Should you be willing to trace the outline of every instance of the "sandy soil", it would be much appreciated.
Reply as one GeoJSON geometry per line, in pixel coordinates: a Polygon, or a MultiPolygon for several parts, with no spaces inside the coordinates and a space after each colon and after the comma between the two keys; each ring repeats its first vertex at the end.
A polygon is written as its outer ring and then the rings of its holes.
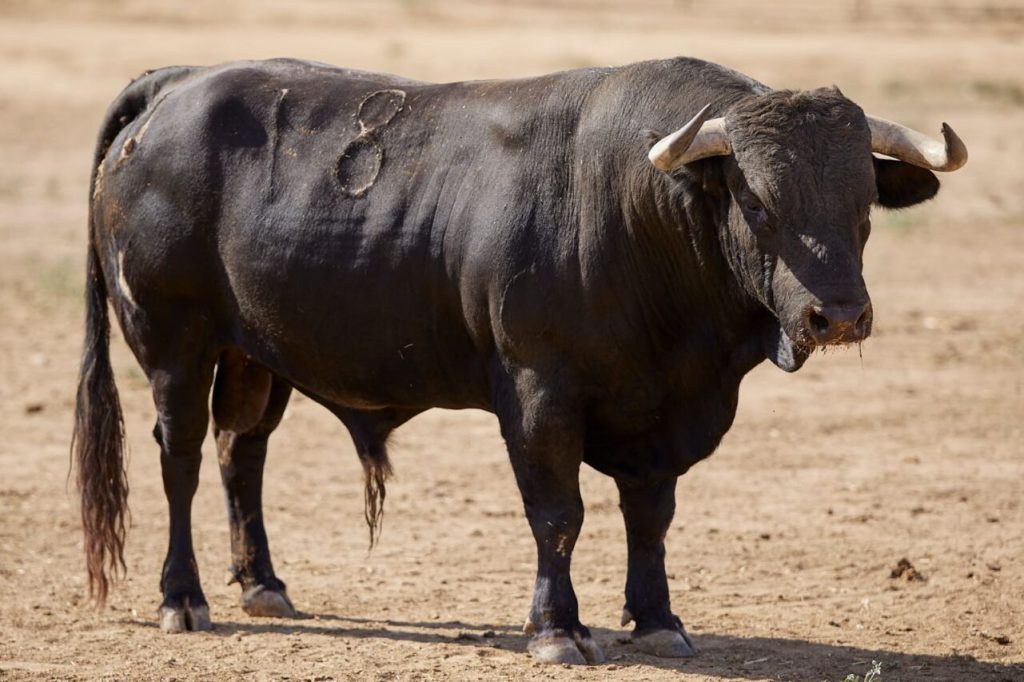
{"type": "Polygon", "coordinates": [[[649,0],[635,3],[382,2],[208,3],[8,1],[0,3],[0,488],[0,679],[526,679],[841,680],[880,661],[884,680],[1024,680],[1024,162],[1024,7],[1017,3],[911,1],[758,3],[649,0]],[[397,432],[383,543],[368,556],[362,514],[361,471],[344,429],[310,401],[296,398],[272,443],[265,496],[272,550],[302,618],[290,621],[250,619],[237,608],[238,588],[223,586],[229,539],[215,460],[209,447],[194,510],[197,554],[217,629],[202,635],[165,636],[156,628],[157,578],[166,544],[166,520],[148,389],[119,337],[113,345],[130,441],[133,524],[128,545],[129,577],[102,612],[86,603],[77,500],[66,480],[72,399],[82,332],[81,290],[87,180],[95,131],[105,106],[129,78],[151,66],[288,55],[436,80],[510,76],[687,53],[718,60],[782,88],[836,84],[874,112],[931,131],[948,119],[970,145],[972,160],[928,207],[877,218],[865,266],[876,309],[876,333],[861,350],[816,357],[795,377],[761,366],[743,384],[739,416],[717,454],[682,478],[676,522],[667,542],[673,602],[703,651],[692,661],[661,661],[636,652],[618,623],[625,569],[624,534],[612,482],[589,470],[582,477],[587,516],[573,568],[583,616],[611,659],[604,665],[572,670],[532,663],[519,630],[529,606],[535,551],[493,417],[476,411],[428,413],[397,432]],[[891,570],[905,557],[923,579],[891,578],[891,570]]]}

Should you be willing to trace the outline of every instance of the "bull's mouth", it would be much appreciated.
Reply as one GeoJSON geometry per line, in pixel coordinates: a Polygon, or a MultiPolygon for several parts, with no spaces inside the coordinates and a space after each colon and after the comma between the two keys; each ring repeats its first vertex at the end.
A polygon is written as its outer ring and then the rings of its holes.
{"type": "Polygon", "coordinates": [[[813,348],[805,346],[794,341],[783,328],[780,322],[770,326],[764,340],[764,350],[767,357],[778,367],[787,372],[794,372],[800,369],[811,353],[813,348]]]}

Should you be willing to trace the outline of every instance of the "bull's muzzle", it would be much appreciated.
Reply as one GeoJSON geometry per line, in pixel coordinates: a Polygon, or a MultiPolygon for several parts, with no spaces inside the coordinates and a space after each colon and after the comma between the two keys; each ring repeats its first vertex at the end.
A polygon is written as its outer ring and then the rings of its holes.
{"type": "Polygon", "coordinates": [[[870,302],[810,305],[805,310],[803,316],[804,337],[809,344],[814,347],[860,342],[870,334],[872,319],[872,307],[870,302]]]}

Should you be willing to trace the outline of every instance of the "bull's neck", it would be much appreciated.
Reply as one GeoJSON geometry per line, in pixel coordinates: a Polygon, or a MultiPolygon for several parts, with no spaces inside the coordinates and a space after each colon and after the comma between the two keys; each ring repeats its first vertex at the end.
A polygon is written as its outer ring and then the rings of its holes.
{"type": "Polygon", "coordinates": [[[728,265],[720,237],[719,212],[699,184],[688,177],[676,180],[644,168],[637,168],[632,180],[621,185],[624,189],[619,204],[602,227],[602,241],[610,246],[608,255],[616,265],[608,275],[623,286],[625,312],[634,328],[645,337],[651,349],[671,362],[679,356],[695,353],[718,353],[733,355],[728,360],[744,372],[761,360],[760,345],[751,341],[763,311],[740,287],[728,265]]]}

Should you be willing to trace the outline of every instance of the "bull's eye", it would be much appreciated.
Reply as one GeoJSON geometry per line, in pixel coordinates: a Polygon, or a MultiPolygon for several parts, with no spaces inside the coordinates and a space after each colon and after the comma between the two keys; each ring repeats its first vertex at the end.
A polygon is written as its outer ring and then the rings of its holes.
{"type": "Polygon", "coordinates": [[[767,212],[763,205],[755,199],[751,198],[747,198],[741,204],[743,211],[750,226],[761,231],[768,228],[767,212]]]}
{"type": "Polygon", "coordinates": [[[732,191],[733,206],[738,209],[747,225],[752,231],[762,237],[767,237],[772,230],[770,224],[768,212],[760,198],[753,190],[746,186],[742,186],[732,191]]]}

